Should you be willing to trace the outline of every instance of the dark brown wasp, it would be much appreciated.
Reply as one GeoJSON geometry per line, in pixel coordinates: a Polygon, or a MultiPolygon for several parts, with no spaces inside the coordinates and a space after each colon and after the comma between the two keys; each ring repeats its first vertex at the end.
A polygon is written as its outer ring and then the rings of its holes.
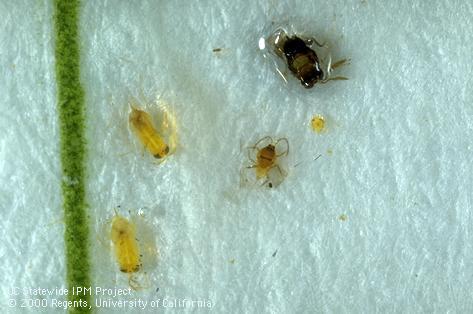
{"type": "MultiPolygon", "coordinates": [[[[270,37],[270,41],[273,46],[274,51],[277,55],[285,60],[289,70],[293,73],[294,76],[300,80],[302,85],[307,88],[311,88],[317,83],[325,83],[332,80],[347,80],[347,78],[342,76],[330,77],[330,74],[332,70],[347,63],[348,59],[343,59],[332,64],[330,58],[326,69],[322,69],[321,62],[316,52],[311,48],[314,43],[321,48],[326,46],[318,43],[315,39],[303,39],[295,35],[289,36],[283,29],[279,29],[270,37]]],[[[283,77],[285,76],[278,70],[283,77]]]]}

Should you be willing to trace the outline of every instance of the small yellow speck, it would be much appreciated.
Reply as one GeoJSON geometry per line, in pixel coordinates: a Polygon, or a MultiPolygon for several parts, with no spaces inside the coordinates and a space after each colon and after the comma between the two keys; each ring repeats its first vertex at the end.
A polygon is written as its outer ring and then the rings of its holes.
{"type": "Polygon", "coordinates": [[[323,116],[319,115],[316,115],[312,118],[311,123],[312,130],[318,133],[320,133],[324,130],[325,126],[325,120],[323,116]]]}
{"type": "Polygon", "coordinates": [[[234,264],[235,263],[235,259],[233,258],[234,259],[230,259],[229,262],[230,264],[234,264]]]}
{"type": "Polygon", "coordinates": [[[327,149],[327,153],[328,155],[332,155],[333,153],[332,149],[327,149]]]}
{"type": "Polygon", "coordinates": [[[348,218],[346,214],[342,214],[337,218],[341,221],[346,221],[348,218]]]}

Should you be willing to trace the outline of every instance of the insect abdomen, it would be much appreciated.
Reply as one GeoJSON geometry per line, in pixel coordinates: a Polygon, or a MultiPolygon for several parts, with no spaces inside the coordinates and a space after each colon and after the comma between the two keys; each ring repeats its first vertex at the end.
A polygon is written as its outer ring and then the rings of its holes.
{"type": "Polygon", "coordinates": [[[135,237],[135,230],[133,225],[129,221],[124,218],[118,216],[113,219],[112,224],[111,238],[114,245],[115,253],[120,269],[123,272],[130,273],[138,271],[141,265],[138,243],[135,237]]]}
{"type": "Polygon", "coordinates": [[[129,120],[132,127],[141,142],[152,155],[156,158],[160,158],[164,157],[168,154],[169,150],[168,146],[159,134],[153,125],[149,114],[141,110],[133,108],[132,109],[129,120]]]}

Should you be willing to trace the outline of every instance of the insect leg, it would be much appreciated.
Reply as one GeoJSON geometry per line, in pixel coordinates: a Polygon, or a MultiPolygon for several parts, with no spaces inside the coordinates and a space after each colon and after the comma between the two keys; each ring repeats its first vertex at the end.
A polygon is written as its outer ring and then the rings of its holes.
{"type": "Polygon", "coordinates": [[[129,274],[128,282],[130,287],[135,291],[141,290],[143,288],[139,282],[138,283],[138,279],[133,276],[134,275],[129,274]]]}
{"type": "Polygon", "coordinates": [[[276,164],[276,165],[271,166],[268,171],[268,173],[273,169],[277,169],[279,173],[279,177],[271,176],[269,175],[265,178],[267,178],[263,184],[261,185],[264,185],[269,182],[269,187],[275,187],[282,183],[282,182],[287,175],[287,173],[283,170],[282,170],[280,166],[276,164]]]}
{"type": "Polygon", "coordinates": [[[348,78],[346,77],[340,76],[336,76],[338,77],[327,78],[319,82],[323,84],[324,84],[330,81],[335,80],[348,80],[348,78]]]}
{"type": "Polygon", "coordinates": [[[280,174],[284,177],[288,176],[287,175],[287,173],[281,169],[279,165],[275,165],[272,167],[270,168],[277,168],[280,174]]]}
{"type": "Polygon", "coordinates": [[[273,137],[267,136],[265,137],[264,137],[257,142],[256,142],[254,146],[250,147],[252,148],[259,149],[257,150],[261,149],[258,147],[260,143],[267,139],[269,139],[272,144],[273,140],[272,138],[273,137]]]}
{"type": "Polygon", "coordinates": [[[140,290],[147,289],[150,287],[150,280],[148,274],[145,272],[143,276],[142,281],[144,280],[144,283],[140,283],[139,281],[140,279],[134,275],[133,274],[129,274],[129,279],[128,277],[129,285],[132,289],[136,291],[140,290]]]}
{"type": "Polygon", "coordinates": [[[142,157],[146,156],[145,155],[145,153],[148,148],[147,149],[148,143],[147,143],[143,146],[142,153],[142,157]]]}
{"type": "Polygon", "coordinates": [[[277,73],[281,76],[285,83],[288,83],[286,76],[284,75],[278,67],[276,67],[276,69],[277,73]]]}
{"type": "MultiPolygon", "coordinates": [[[[267,185],[265,184],[269,182],[269,179],[267,179],[259,186],[262,186],[267,185]]],[[[271,184],[270,187],[272,187],[272,184],[270,183],[271,184]]]]}
{"type": "Polygon", "coordinates": [[[240,172],[240,187],[246,186],[244,185],[250,181],[248,178],[248,170],[254,168],[256,168],[256,165],[252,165],[241,169],[240,172]]]}
{"type": "Polygon", "coordinates": [[[251,162],[256,163],[256,161],[251,157],[250,153],[254,152],[256,149],[256,147],[248,147],[247,150],[248,158],[251,162]]]}
{"type": "Polygon", "coordinates": [[[342,59],[338,61],[332,64],[331,63],[331,68],[332,70],[337,68],[338,67],[342,66],[346,64],[351,60],[348,59],[342,59]]]}
{"type": "Polygon", "coordinates": [[[326,42],[325,42],[322,44],[321,44],[313,37],[309,38],[304,41],[310,46],[314,43],[319,47],[324,47],[326,46],[326,42]]]}
{"type": "Polygon", "coordinates": [[[276,147],[280,141],[282,141],[286,142],[286,150],[283,152],[275,156],[278,157],[285,155],[287,156],[289,152],[289,143],[287,139],[288,138],[281,138],[279,139],[278,139],[275,145],[276,147]]]}
{"type": "Polygon", "coordinates": [[[319,82],[323,84],[325,83],[332,80],[348,80],[348,78],[341,76],[339,76],[331,78],[330,75],[331,71],[346,64],[351,60],[347,59],[342,59],[332,64],[331,61],[331,57],[329,57],[329,61],[327,65],[326,75],[325,75],[323,80],[322,80],[319,82]]]}

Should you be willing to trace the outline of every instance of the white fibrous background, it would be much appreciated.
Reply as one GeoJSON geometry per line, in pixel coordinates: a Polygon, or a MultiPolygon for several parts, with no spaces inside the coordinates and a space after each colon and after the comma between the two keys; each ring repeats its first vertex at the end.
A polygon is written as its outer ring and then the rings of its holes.
{"type": "MultiPolygon", "coordinates": [[[[113,300],[146,300],[149,306],[143,312],[156,312],[149,305],[150,300],[208,300],[214,313],[436,313],[472,311],[471,280],[473,273],[472,192],[473,172],[471,160],[473,132],[472,51],[471,35],[473,4],[460,1],[425,2],[397,1],[221,1],[83,1],[80,25],[82,82],[85,90],[88,146],[87,199],[91,217],[91,254],[93,286],[128,288],[128,276],[118,270],[107,232],[117,205],[121,214],[141,221],[143,231],[140,243],[152,261],[139,276],[148,287],[113,300]],[[258,47],[258,40],[284,24],[329,45],[333,61],[348,57],[351,62],[333,73],[350,78],[305,89],[289,72],[287,85],[258,47]],[[165,104],[177,117],[179,144],[175,153],[160,165],[145,151],[127,125],[131,98],[157,118],[158,104],[165,104]],[[246,149],[265,136],[289,139],[290,153],[282,162],[287,175],[280,185],[272,189],[251,183],[242,185],[242,169],[251,164],[246,149]],[[327,129],[319,135],[309,127],[313,115],[323,115],[327,129]]],[[[53,4],[49,1],[0,2],[0,58],[2,73],[0,88],[0,208],[1,212],[2,306],[11,313],[34,313],[36,309],[8,308],[9,287],[60,287],[65,285],[64,232],[60,183],[59,133],[54,66],[53,4]]],[[[138,308],[98,308],[97,313],[142,312],[138,308]]],[[[206,313],[209,308],[160,308],[167,313],[178,311],[206,313]]],[[[56,307],[47,313],[65,311],[56,307]]]]}

